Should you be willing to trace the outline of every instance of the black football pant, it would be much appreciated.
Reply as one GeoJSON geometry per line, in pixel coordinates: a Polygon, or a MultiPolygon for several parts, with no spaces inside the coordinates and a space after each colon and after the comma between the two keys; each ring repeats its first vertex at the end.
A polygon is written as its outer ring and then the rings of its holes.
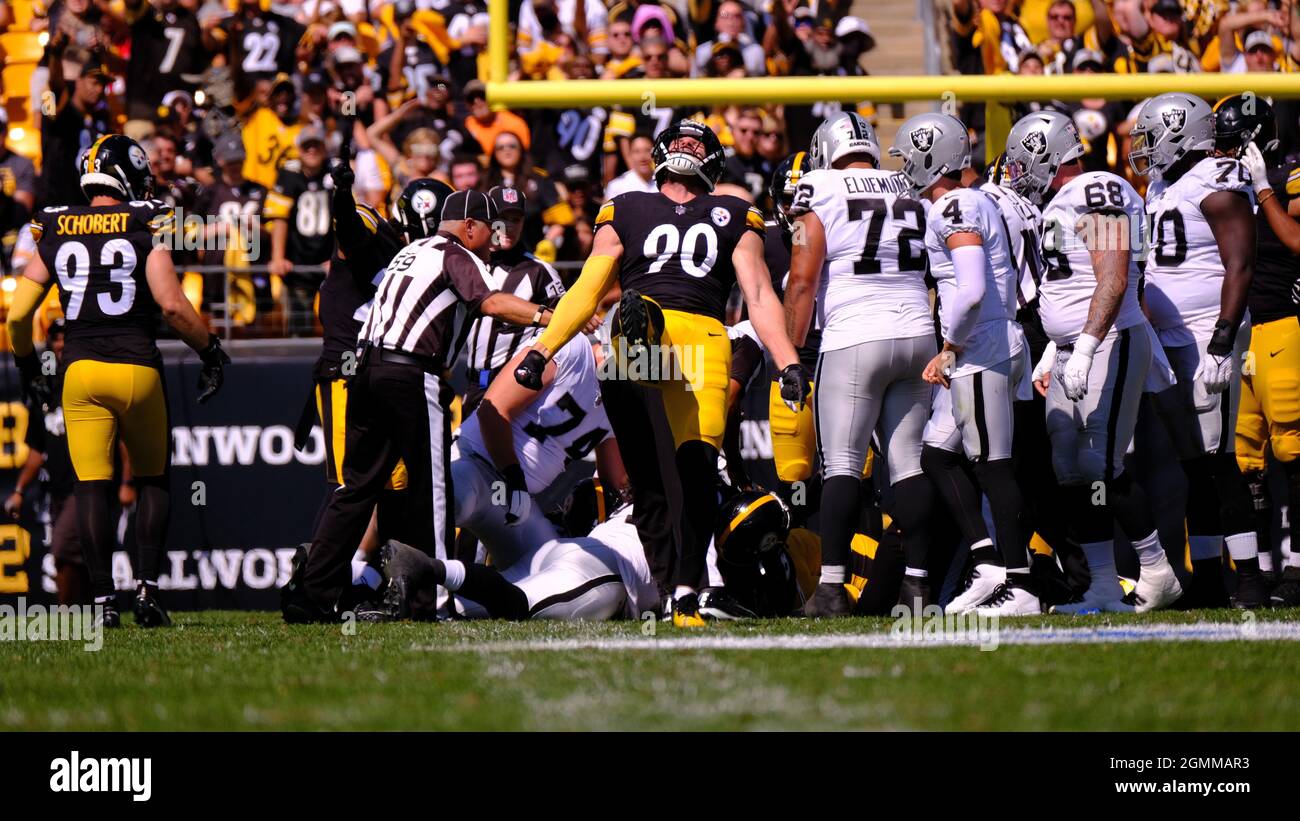
{"type": "Polygon", "coordinates": [[[321,609],[332,610],[351,580],[350,561],[365,532],[372,513],[399,458],[406,463],[408,478],[406,523],[411,545],[438,559],[447,559],[447,548],[454,543],[453,502],[450,469],[450,416],[446,409],[449,398],[440,379],[417,366],[372,360],[359,370],[350,386],[346,414],[346,446],[343,464],[343,484],[336,489],[321,516],[305,566],[304,589],[307,597],[321,609]]]}

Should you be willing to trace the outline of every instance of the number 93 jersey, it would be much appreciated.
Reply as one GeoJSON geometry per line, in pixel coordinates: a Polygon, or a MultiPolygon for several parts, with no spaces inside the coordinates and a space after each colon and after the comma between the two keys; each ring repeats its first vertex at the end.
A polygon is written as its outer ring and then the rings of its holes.
{"type": "Polygon", "coordinates": [[[1092,264],[1091,249],[1095,247],[1130,249],[1127,287],[1111,334],[1145,321],[1138,301],[1139,259],[1145,238],[1142,199],[1126,180],[1106,172],[1088,172],[1074,177],[1061,188],[1043,209],[1042,258],[1046,268],[1039,286],[1040,314],[1045,333],[1057,344],[1072,343],[1083,330],[1097,283],[1092,264]],[[1089,214],[1100,214],[1118,218],[1108,222],[1097,237],[1089,227],[1092,221],[1080,222],[1089,214]]]}
{"type": "MultiPolygon", "coordinates": [[[[848,169],[840,170],[817,170],[804,174],[797,187],[791,211],[796,216],[812,211],[823,226],[826,245],[817,305],[817,323],[823,327],[821,350],[840,350],[867,341],[925,336],[934,334],[928,294],[924,279],[927,268],[925,241],[926,204],[904,193],[907,189],[905,179],[897,173],[874,169],[848,169]]],[[[797,221],[792,232],[792,244],[799,245],[801,226],[797,221]]]]}
{"type": "MultiPolygon", "coordinates": [[[[602,402],[592,345],[585,335],[579,334],[562,347],[553,360],[557,368],[555,378],[511,423],[515,454],[526,477],[529,491],[536,495],[553,483],[572,461],[584,458],[600,443],[611,436],[612,428],[602,402]]],[[[458,446],[462,453],[474,453],[492,464],[476,413],[461,425],[458,446]]],[[[504,373],[497,378],[513,380],[512,374],[504,373]]]]}
{"type": "Polygon", "coordinates": [[[928,212],[926,242],[932,275],[936,282],[940,303],[940,318],[945,338],[964,348],[958,356],[955,377],[991,367],[1019,354],[1022,349],[1022,335],[1015,321],[1018,279],[1005,220],[1000,209],[990,196],[976,189],[958,188],[943,194],[931,206],[928,212]],[[984,260],[985,289],[976,325],[966,340],[953,339],[951,333],[952,313],[958,290],[954,266],[947,240],[957,233],[973,233],[981,238],[984,260]]]}
{"type": "Polygon", "coordinates": [[[746,232],[753,231],[762,242],[765,228],[762,214],[738,197],[714,195],[698,196],[688,202],[679,204],[660,193],[630,192],[616,196],[601,207],[596,220],[596,230],[610,224],[622,243],[623,251],[619,277],[623,289],[634,289],[657,302],[662,309],[687,312],[724,321],[727,300],[736,278],[731,256],[746,232]]]}
{"type": "Polygon", "coordinates": [[[1157,181],[1147,191],[1146,211],[1150,218],[1152,238],[1147,249],[1145,277],[1147,305],[1152,324],[1165,346],[1180,346],[1207,339],[1212,335],[1220,310],[1224,268],[1217,242],[1201,208],[1202,201],[1211,194],[1222,191],[1237,192],[1254,201],[1249,174],[1238,160],[1225,157],[1206,157],[1175,182],[1157,181]]]}
{"type": "Polygon", "coordinates": [[[153,366],[161,365],[155,341],[159,312],[146,278],[146,260],[155,247],[171,247],[176,222],[172,207],[158,200],[126,202],[110,206],[55,206],[39,210],[31,225],[39,256],[56,280],[67,328],[63,361],[66,366],[79,359],[153,366]]]}

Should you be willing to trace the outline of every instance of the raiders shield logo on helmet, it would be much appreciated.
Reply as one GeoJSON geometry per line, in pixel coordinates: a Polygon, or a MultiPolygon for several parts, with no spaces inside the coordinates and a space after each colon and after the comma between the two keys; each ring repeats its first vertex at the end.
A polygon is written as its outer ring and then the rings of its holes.
{"type": "Polygon", "coordinates": [[[932,128],[919,128],[914,130],[910,134],[910,138],[915,148],[921,151],[929,151],[933,144],[934,135],[932,128]]]}
{"type": "Polygon", "coordinates": [[[1046,139],[1044,135],[1041,131],[1033,131],[1026,135],[1022,142],[1022,146],[1032,154],[1037,154],[1045,152],[1046,148],[1046,139]]]}
{"type": "Polygon", "coordinates": [[[1167,129],[1176,132],[1181,130],[1185,125],[1187,113],[1185,109],[1175,108],[1162,112],[1162,120],[1167,129]]]}

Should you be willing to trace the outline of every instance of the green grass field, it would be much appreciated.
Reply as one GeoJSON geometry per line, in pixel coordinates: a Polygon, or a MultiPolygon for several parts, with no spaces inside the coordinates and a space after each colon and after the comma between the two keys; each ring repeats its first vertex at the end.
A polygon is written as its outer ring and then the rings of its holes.
{"type": "MultiPolygon", "coordinates": [[[[693,648],[669,644],[684,637],[669,625],[657,624],[657,637],[642,637],[642,624],[472,623],[357,625],[353,636],[336,626],[288,627],[273,613],[179,613],[175,629],[146,632],[132,626],[107,634],[101,652],[85,652],[77,642],[0,642],[0,730],[418,729],[422,730],[607,729],[1138,730],[1300,730],[1300,700],[1294,696],[1300,661],[1300,630],[1283,640],[1004,645],[989,653],[972,647],[921,647],[790,649],[758,646],[693,648]],[[543,650],[541,642],[577,639],[586,647],[543,650]],[[638,644],[633,648],[600,646],[619,638],[638,644]]],[[[773,644],[767,637],[883,637],[892,621],[857,619],[826,623],[784,620],[713,626],[684,638],[773,644]]],[[[1020,619],[1015,626],[1174,625],[1213,621],[1241,624],[1236,612],[1020,619]]],[[[1300,628],[1300,610],[1259,613],[1258,623],[1300,628]]]]}

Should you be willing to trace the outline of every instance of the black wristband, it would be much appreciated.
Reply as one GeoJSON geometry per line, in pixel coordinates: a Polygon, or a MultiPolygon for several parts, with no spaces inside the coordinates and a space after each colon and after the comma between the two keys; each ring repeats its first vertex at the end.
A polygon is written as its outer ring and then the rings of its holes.
{"type": "Polygon", "coordinates": [[[1234,348],[1238,325],[1226,320],[1221,320],[1216,323],[1215,329],[1207,348],[1207,352],[1213,355],[1222,357],[1230,354],[1234,348]]]}

